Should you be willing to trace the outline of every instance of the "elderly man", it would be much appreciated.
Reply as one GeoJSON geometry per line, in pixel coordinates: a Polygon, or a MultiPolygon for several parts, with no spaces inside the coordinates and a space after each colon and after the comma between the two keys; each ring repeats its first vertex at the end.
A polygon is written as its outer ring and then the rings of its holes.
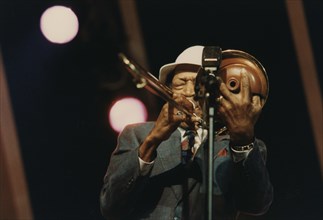
{"type": "MultiPolygon", "coordinates": [[[[208,145],[207,136],[207,130],[200,126],[201,119],[203,112],[199,104],[194,100],[195,90],[194,90],[197,73],[201,67],[203,46],[192,46],[183,51],[177,58],[175,62],[161,66],[159,80],[163,83],[169,85],[174,95],[174,100],[192,112],[191,116],[186,115],[168,103],[163,106],[156,121],[127,126],[118,137],[118,144],[110,159],[100,197],[101,210],[104,217],[109,220],[116,219],[134,220],[139,219],[165,220],[171,219],[202,220],[206,217],[205,162],[205,151],[208,145]]],[[[262,141],[255,137],[254,127],[264,103],[261,97],[251,93],[249,79],[245,71],[241,71],[240,91],[234,95],[220,79],[219,84],[219,92],[221,96],[217,103],[217,111],[216,115],[226,127],[226,132],[214,132],[214,154],[213,167],[214,171],[213,186],[213,217],[217,220],[231,220],[238,218],[239,213],[244,213],[252,215],[261,215],[267,211],[272,201],[273,195],[273,190],[265,164],[266,158],[266,146],[262,141]]]]}

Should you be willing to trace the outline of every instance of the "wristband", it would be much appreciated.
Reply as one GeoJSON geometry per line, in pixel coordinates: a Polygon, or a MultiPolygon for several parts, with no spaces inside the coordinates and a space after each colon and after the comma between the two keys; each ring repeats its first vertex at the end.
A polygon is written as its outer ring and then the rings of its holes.
{"type": "Polygon", "coordinates": [[[247,145],[237,146],[232,146],[231,149],[236,152],[243,152],[250,151],[252,148],[253,150],[254,144],[253,142],[247,145]]]}

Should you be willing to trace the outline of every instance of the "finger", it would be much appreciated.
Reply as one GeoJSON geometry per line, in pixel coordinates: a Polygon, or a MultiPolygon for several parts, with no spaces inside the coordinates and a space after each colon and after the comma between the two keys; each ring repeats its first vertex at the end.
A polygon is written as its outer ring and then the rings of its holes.
{"type": "Polygon", "coordinates": [[[249,77],[248,77],[246,69],[243,68],[241,71],[241,85],[240,83],[241,88],[241,92],[242,100],[247,101],[247,102],[250,101],[250,88],[249,77]]]}
{"type": "Polygon", "coordinates": [[[174,106],[167,103],[166,106],[167,104],[167,110],[168,120],[170,121],[174,121],[174,116],[175,118],[174,114],[175,116],[174,111],[175,113],[175,108],[173,107],[174,106]]]}
{"type": "Polygon", "coordinates": [[[261,108],[261,104],[260,97],[258,95],[254,95],[252,98],[252,104],[255,106],[260,106],[261,108]]]}
{"type": "Polygon", "coordinates": [[[219,82],[219,88],[220,92],[223,96],[225,99],[229,100],[232,98],[229,98],[233,95],[231,93],[223,81],[220,77],[217,77],[217,79],[219,82]]]}
{"type": "Polygon", "coordinates": [[[176,121],[180,120],[178,121],[182,121],[186,120],[186,116],[187,117],[185,113],[181,111],[177,111],[174,115],[174,116],[176,119],[176,121]]]}
{"type": "Polygon", "coordinates": [[[188,100],[192,105],[193,109],[196,109],[197,107],[195,103],[194,104],[193,100],[188,100]]]}
{"type": "Polygon", "coordinates": [[[179,103],[182,106],[190,112],[193,113],[196,107],[196,105],[192,100],[188,99],[184,96],[183,96],[179,103]]]}
{"type": "Polygon", "coordinates": [[[173,93],[173,101],[177,102],[175,103],[171,102],[168,104],[173,106],[172,113],[175,114],[179,111],[181,111],[175,107],[178,106],[174,104],[178,103],[176,104],[181,105],[181,102],[182,104],[184,98],[183,97],[181,94],[173,93]]]}
{"type": "Polygon", "coordinates": [[[252,104],[257,110],[261,110],[263,105],[262,99],[257,95],[256,95],[252,97],[252,104]]]}
{"type": "Polygon", "coordinates": [[[222,95],[220,95],[220,96],[216,98],[216,103],[219,105],[221,105],[222,100],[224,99],[222,95]]]}
{"type": "Polygon", "coordinates": [[[196,103],[195,104],[193,100],[189,99],[185,96],[181,94],[176,94],[174,93],[173,97],[174,101],[178,103],[179,105],[183,107],[190,112],[193,113],[195,108],[196,108],[197,104],[196,103]]]}
{"type": "Polygon", "coordinates": [[[258,95],[256,95],[252,97],[252,103],[256,105],[260,106],[261,109],[263,107],[265,103],[265,99],[264,99],[258,95]]]}
{"type": "Polygon", "coordinates": [[[221,103],[219,105],[220,110],[223,112],[227,112],[231,110],[232,108],[232,104],[227,100],[223,98],[221,101],[221,103]]]}

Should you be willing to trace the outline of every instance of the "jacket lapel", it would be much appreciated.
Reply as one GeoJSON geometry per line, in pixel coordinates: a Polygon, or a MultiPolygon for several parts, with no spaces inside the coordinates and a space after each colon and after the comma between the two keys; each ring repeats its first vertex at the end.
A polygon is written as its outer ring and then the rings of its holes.
{"type": "Polygon", "coordinates": [[[157,158],[156,158],[154,166],[151,173],[151,176],[155,176],[165,172],[174,168],[179,165],[181,161],[180,158],[181,153],[180,144],[180,133],[177,129],[171,136],[170,138],[165,141],[161,143],[157,150],[157,158]]]}
{"type": "MultiPolygon", "coordinates": [[[[170,138],[165,141],[161,143],[157,150],[157,158],[156,158],[154,166],[151,173],[151,176],[155,176],[166,172],[177,167],[181,162],[181,140],[180,133],[178,130],[174,130],[176,131],[170,136],[170,138]]],[[[172,185],[171,187],[174,194],[177,199],[179,199],[181,194],[182,194],[182,190],[181,185],[172,185]]]]}

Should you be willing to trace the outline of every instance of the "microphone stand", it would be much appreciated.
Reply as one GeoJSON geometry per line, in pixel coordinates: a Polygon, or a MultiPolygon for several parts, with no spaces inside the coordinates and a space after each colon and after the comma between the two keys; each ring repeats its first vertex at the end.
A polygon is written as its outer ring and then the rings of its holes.
{"type": "Polygon", "coordinates": [[[195,90],[195,99],[204,99],[207,107],[208,123],[208,149],[207,153],[208,163],[206,167],[206,172],[207,176],[204,180],[204,185],[207,178],[207,186],[206,188],[207,196],[206,200],[207,202],[207,207],[205,217],[206,220],[213,220],[213,177],[214,169],[213,165],[214,151],[214,130],[216,107],[216,100],[218,88],[218,84],[216,79],[216,75],[220,65],[222,56],[222,51],[220,47],[209,46],[203,48],[202,63],[202,70],[199,71],[196,79],[195,90]]]}

